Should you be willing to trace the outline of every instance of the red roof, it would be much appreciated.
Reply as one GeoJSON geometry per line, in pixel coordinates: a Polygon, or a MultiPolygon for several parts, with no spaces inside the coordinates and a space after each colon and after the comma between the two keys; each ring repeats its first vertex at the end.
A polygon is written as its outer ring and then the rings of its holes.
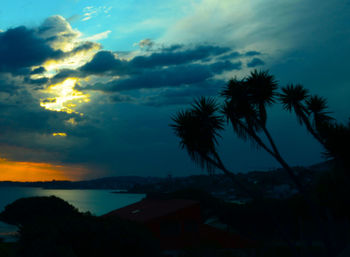
{"type": "Polygon", "coordinates": [[[115,210],[104,215],[105,216],[112,216],[116,215],[122,218],[135,221],[142,222],[146,222],[169,214],[188,207],[199,204],[199,202],[191,200],[175,199],[160,200],[158,199],[147,199],[147,198],[138,202],[122,208],[115,210]]]}

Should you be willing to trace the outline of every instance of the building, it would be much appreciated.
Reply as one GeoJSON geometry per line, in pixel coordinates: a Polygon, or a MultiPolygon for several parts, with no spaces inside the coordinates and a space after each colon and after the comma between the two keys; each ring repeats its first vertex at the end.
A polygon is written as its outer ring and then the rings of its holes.
{"type": "Polygon", "coordinates": [[[117,216],[123,219],[137,222],[145,225],[160,242],[162,249],[168,251],[176,251],[188,248],[194,248],[203,245],[211,244],[218,247],[228,249],[233,249],[250,248],[254,243],[241,237],[203,223],[200,211],[200,203],[196,201],[180,199],[150,199],[146,198],[136,203],[113,211],[103,216],[117,216]]]}

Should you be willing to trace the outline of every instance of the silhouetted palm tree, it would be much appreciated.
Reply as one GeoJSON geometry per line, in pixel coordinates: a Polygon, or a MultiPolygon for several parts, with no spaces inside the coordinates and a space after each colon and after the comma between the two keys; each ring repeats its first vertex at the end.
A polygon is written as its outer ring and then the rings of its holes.
{"type": "Polygon", "coordinates": [[[274,103],[277,95],[276,91],[279,83],[266,71],[258,71],[254,70],[248,77],[241,80],[231,79],[227,85],[221,93],[225,100],[222,110],[223,113],[232,126],[236,134],[245,140],[249,140],[266,151],[276,159],[289,174],[293,181],[296,185],[300,192],[304,192],[301,182],[294,172],[282,157],[273,139],[266,126],[267,116],[266,111],[266,107],[274,103]],[[258,134],[262,131],[268,140],[269,147],[258,134]]]}
{"type": "Polygon", "coordinates": [[[313,126],[318,132],[320,128],[320,127],[326,123],[328,123],[334,120],[329,114],[330,114],[330,112],[326,110],[328,109],[327,101],[325,98],[315,95],[309,97],[306,101],[306,105],[310,115],[313,119],[313,126]]]}
{"type": "Polygon", "coordinates": [[[273,76],[268,73],[268,71],[260,71],[254,70],[246,79],[245,83],[249,91],[250,100],[252,104],[256,105],[259,112],[259,118],[262,123],[265,124],[267,119],[266,106],[270,106],[275,102],[276,90],[278,86],[278,83],[273,76]]]}
{"type": "MultiPolygon", "coordinates": [[[[244,190],[244,186],[237,181],[235,175],[224,166],[218,154],[217,148],[219,133],[224,127],[224,117],[232,126],[235,133],[241,138],[253,142],[257,147],[261,147],[277,160],[288,173],[299,191],[304,197],[310,209],[310,214],[314,216],[318,227],[322,227],[322,221],[319,215],[317,206],[306,192],[299,178],[281,155],[266,126],[267,118],[266,107],[274,103],[278,95],[285,110],[296,113],[299,123],[304,124],[313,136],[323,144],[330,144],[327,149],[330,154],[337,154],[332,149],[331,145],[337,149],[336,145],[339,139],[333,132],[337,130],[345,131],[343,138],[350,138],[349,134],[350,128],[344,129],[330,122],[331,118],[326,110],[327,106],[324,99],[316,96],[310,97],[307,90],[301,85],[289,85],[282,89],[282,94],[277,94],[278,82],[266,71],[255,71],[247,77],[240,80],[236,78],[230,80],[221,93],[224,99],[221,109],[222,116],[218,114],[219,106],[213,98],[200,98],[188,110],[179,112],[172,118],[175,124],[171,125],[180,139],[180,144],[182,148],[187,150],[192,160],[211,171],[215,168],[221,169],[224,173],[228,175],[244,190]],[[325,136],[321,138],[321,129],[325,136]]],[[[320,229],[324,237],[323,241],[327,249],[331,249],[325,229],[320,229]]],[[[347,152],[341,150],[342,154],[347,152]]]]}
{"type": "Polygon", "coordinates": [[[308,95],[308,90],[299,84],[294,86],[293,84],[285,86],[287,87],[282,88],[282,92],[280,95],[280,99],[282,103],[284,109],[290,112],[294,111],[300,124],[304,124],[309,132],[311,133],[316,140],[324,146],[324,142],[318,131],[321,123],[328,122],[332,119],[328,114],[330,113],[325,110],[328,108],[325,99],[316,95],[312,96],[308,95]],[[311,116],[313,117],[313,121],[310,120],[311,116]]]}
{"type": "Polygon", "coordinates": [[[191,110],[181,111],[179,112],[171,119],[176,123],[171,125],[174,129],[176,134],[180,139],[180,145],[182,149],[186,149],[191,159],[202,167],[206,167],[211,172],[215,166],[216,168],[218,164],[218,156],[216,148],[218,143],[219,131],[223,129],[223,118],[217,114],[219,107],[213,98],[206,98],[202,97],[193,104],[191,110]]]}
{"type": "Polygon", "coordinates": [[[324,140],[324,144],[326,149],[325,155],[330,158],[334,159],[344,167],[341,167],[345,169],[349,178],[350,166],[350,125],[350,120],[348,125],[332,122],[325,122],[321,123],[320,128],[320,132],[324,140]]]}
{"type": "Polygon", "coordinates": [[[207,169],[209,173],[213,172],[216,168],[221,170],[232,179],[233,182],[243,191],[253,198],[257,198],[257,195],[253,192],[245,187],[239,180],[234,173],[228,170],[223,163],[217,151],[218,139],[220,136],[219,131],[223,130],[224,126],[224,120],[222,116],[218,114],[219,106],[213,98],[200,97],[202,98],[195,100],[190,109],[184,111],[180,111],[171,119],[176,123],[169,125],[174,128],[175,133],[180,139],[180,145],[182,149],[186,149],[191,159],[202,167],[207,169]]]}
{"type": "Polygon", "coordinates": [[[284,109],[290,112],[294,111],[297,117],[300,124],[303,124],[307,119],[308,113],[307,109],[305,105],[305,101],[309,96],[308,90],[303,87],[302,85],[298,84],[294,86],[295,85],[291,84],[283,88],[282,87],[282,92],[280,95],[280,99],[282,103],[284,109]]]}

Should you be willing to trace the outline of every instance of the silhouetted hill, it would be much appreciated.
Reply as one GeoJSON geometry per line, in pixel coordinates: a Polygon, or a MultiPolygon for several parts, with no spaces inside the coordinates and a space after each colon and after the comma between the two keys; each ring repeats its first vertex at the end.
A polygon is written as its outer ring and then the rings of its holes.
{"type": "Polygon", "coordinates": [[[127,190],[133,187],[137,184],[139,185],[151,183],[158,182],[162,180],[161,178],[153,177],[124,176],[118,177],[108,177],[97,179],[81,181],[54,181],[56,180],[45,182],[20,182],[4,181],[0,181],[0,186],[7,187],[39,187],[47,189],[112,189],[127,190]]]}
{"type": "MultiPolygon", "coordinates": [[[[242,197],[241,193],[233,188],[231,179],[224,175],[218,173],[213,175],[197,175],[182,177],[169,177],[165,178],[155,177],[128,176],[108,177],[90,180],[78,181],[60,181],[38,182],[22,182],[0,181],[0,186],[5,187],[38,187],[48,189],[101,189],[124,190],[133,193],[147,193],[170,192],[187,188],[205,189],[204,190],[218,196],[222,195],[225,198],[235,198],[238,196],[242,197]]],[[[295,188],[288,175],[282,168],[269,171],[253,171],[246,173],[238,173],[237,176],[244,184],[251,186],[253,190],[256,187],[270,195],[288,195],[294,192],[295,188]]],[[[304,183],[311,183],[318,174],[331,168],[333,162],[327,161],[307,167],[294,167],[293,169],[302,176],[304,183]]]]}

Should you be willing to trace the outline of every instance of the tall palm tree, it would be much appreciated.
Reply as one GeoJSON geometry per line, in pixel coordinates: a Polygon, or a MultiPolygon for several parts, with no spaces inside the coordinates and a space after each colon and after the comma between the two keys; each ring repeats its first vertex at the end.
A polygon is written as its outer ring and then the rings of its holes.
{"type": "Polygon", "coordinates": [[[270,75],[268,71],[260,71],[254,70],[246,79],[245,83],[249,91],[250,99],[252,103],[256,105],[259,112],[259,117],[260,121],[265,125],[267,118],[266,106],[270,106],[275,102],[276,90],[278,86],[278,82],[275,79],[273,75],[270,75]]]}
{"type": "Polygon", "coordinates": [[[233,182],[243,191],[253,198],[257,199],[258,197],[255,193],[245,187],[240,181],[235,174],[226,168],[221,159],[217,151],[218,139],[220,136],[219,132],[224,129],[224,120],[222,116],[218,114],[219,106],[213,98],[208,98],[202,97],[193,103],[190,109],[183,111],[179,111],[172,119],[175,123],[170,125],[174,129],[175,133],[180,139],[180,146],[182,149],[186,149],[191,159],[202,167],[207,169],[210,174],[215,169],[219,169],[232,179],[233,182]]]}
{"type": "MultiPolygon", "coordinates": [[[[280,163],[282,167],[286,170],[298,189],[304,196],[319,224],[322,224],[317,213],[317,207],[307,195],[299,178],[282,157],[273,140],[266,126],[267,116],[266,107],[270,105],[276,101],[278,82],[266,71],[259,71],[254,70],[248,77],[241,80],[235,78],[229,81],[220,95],[224,97],[224,101],[221,112],[227,120],[232,126],[235,133],[241,138],[245,140],[249,140],[265,150],[280,163]],[[265,143],[260,134],[265,134],[268,143],[265,143]]],[[[217,148],[219,133],[224,127],[224,120],[222,116],[217,114],[219,109],[218,105],[213,98],[200,98],[188,110],[179,112],[172,118],[175,124],[171,125],[174,129],[176,134],[180,139],[180,146],[188,152],[191,158],[198,164],[211,170],[215,168],[220,169],[229,176],[243,189],[245,187],[236,180],[236,176],[224,166],[217,152],[217,148]]],[[[308,120],[309,112],[308,107],[305,101],[308,97],[308,92],[300,85],[295,86],[291,85],[284,89],[280,97],[284,106],[287,110],[296,112],[300,123],[304,123],[308,120]]],[[[315,113],[322,114],[322,111],[317,111],[315,106],[314,108],[315,113]]]]}
{"type": "Polygon", "coordinates": [[[282,89],[282,93],[279,95],[284,109],[290,112],[294,111],[300,124],[303,124],[307,119],[308,113],[307,109],[305,105],[305,101],[309,96],[308,90],[304,88],[301,84],[297,84],[297,85],[290,84],[283,88],[282,89]]]}
{"type": "Polygon", "coordinates": [[[315,96],[310,97],[308,90],[299,84],[295,85],[290,84],[283,88],[282,89],[282,93],[279,95],[284,109],[290,112],[294,111],[300,124],[304,124],[309,133],[311,133],[316,140],[323,145],[325,145],[321,137],[317,131],[317,126],[321,121],[325,121],[328,113],[324,111],[327,107],[325,99],[315,96]],[[310,122],[310,117],[311,113],[314,117],[314,123],[310,122]]]}
{"type": "Polygon", "coordinates": [[[266,126],[267,116],[266,111],[266,107],[274,103],[277,95],[276,91],[278,86],[278,84],[274,77],[267,72],[269,71],[258,71],[254,70],[248,77],[241,80],[231,79],[227,85],[221,93],[225,100],[222,110],[223,113],[232,126],[236,134],[245,140],[249,140],[266,151],[278,161],[286,171],[287,171],[300,192],[304,191],[302,184],[296,174],[282,157],[273,139],[266,126]],[[268,140],[269,145],[265,143],[259,134],[262,131],[268,140]]]}
{"type": "Polygon", "coordinates": [[[322,125],[326,123],[328,123],[334,120],[335,119],[330,116],[330,112],[326,110],[328,109],[327,101],[325,98],[315,95],[314,95],[305,100],[306,104],[306,105],[310,115],[313,119],[313,127],[318,131],[319,131],[322,125]]]}
{"type": "Polygon", "coordinates": [[[194,102],[191,109],[179,112],[171,119],[176,123],[171,125],[174,129],[176,134],[180,139],[180,145],[182,149],[186,149],[191,159],[202,167],[206,167],[209,171],[218,166],[218,160],[217,147],[219,134],[219,130],[223,130],[223,118],[217,114],[219,107],[213,98],[206,98],[202,97],[194,102]]]}

